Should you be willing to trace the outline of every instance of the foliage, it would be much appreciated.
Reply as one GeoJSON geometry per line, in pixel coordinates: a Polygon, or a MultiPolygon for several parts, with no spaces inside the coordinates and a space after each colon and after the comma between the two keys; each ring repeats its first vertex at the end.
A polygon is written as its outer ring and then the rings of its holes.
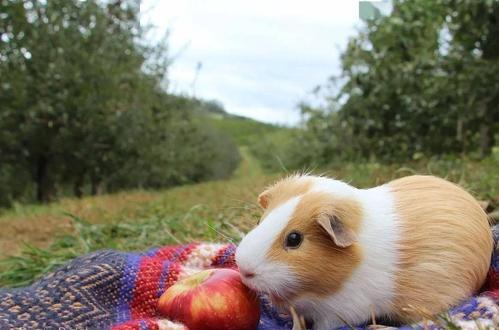
{"type": "Polygon", "coordinates": [[[340,92],[328,92],[324,106],[317,109],[302,106],[305,120],[303,130],[296,139],[296,149],[302,150],[305,154],[299,162],[300,166],[315,164],[322,165],[341,160],[352,160],[367,159],[392,162],[446,155],[465,155],[482,158],[490,154],[497,140],[495,135],[499,127],[499,1],[440,0],[436,1],[395,1],[392,13],[369,22],[349,43],[341,58],[343,71],[341,77],[334,77],[330,85],[341,84],[340,92]]]}
{"type": "Polygon", "coordinates": [[[272,124],[263,123],[249,118],[226,114],[220,116],[210,116],[211,123],[219,130],[227,133],[238,145],[251,147],[254,144],[259,142],[259,140],[266,136],[286,129],[272,124]]]}
{"type": "Polygon", "coordinates": [[[278,172],[284,170],[299,168],[302,164],[307,163],[303,158],[308,151],[302,149],[303,144],[311,140],[302,140],[296,129],[292,129],[282,128],[282,129],[260,136],[249,145],[249,149],[253,155],[257,158],[262,168],[267,171],[272,172],[278,172]]]}
{"type": "Polygon", "coordinates": [[[169,63],[164,43],[148,47],[139,42],[147,32],[140,24],[139,1],[79,1],[75,0],[27,1],[0,1],[0,205],[5,205],[15,200],[28,201],[36,197],[38,201],[51,201],[68,187],[72,187],[75,195],[80,196],[89,190],[93,195],[105,189],[112,190],[135,187],[162,187],[180,183],[225,177],[235,169],[239,158],[236,146],[205,124],[196,120],[197,101],[185,97],[169,95],[163,90],[169,63]]]}

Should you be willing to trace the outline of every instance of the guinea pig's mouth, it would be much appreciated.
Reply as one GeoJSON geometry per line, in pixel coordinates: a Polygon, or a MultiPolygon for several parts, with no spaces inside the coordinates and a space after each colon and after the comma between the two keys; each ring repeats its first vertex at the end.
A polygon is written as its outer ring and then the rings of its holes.
{"type": "Polygon", "coordinates": [[[268,296],[272,302],[274,304],[283,306],[288,304],[292,295],[291,290],[288,288],[271,289],[262,283],[258,283],[258,279],[252,280],[254,279],[248,280],[243,278],[242,280],[245,285],[254,291],[268,296]]]}
{"type": "Polygon", "coordinates": [[[259,293],[267,295],[273,302],[280,305],[288,303],[295,297],[300,288],[300,283],[296,276],[287,265],[285,265],[278,263],[264,263],[254,267],[239,267],[241,274],[241,279],[244,284],[251,289],[259,293]]]}
{"type": "Polygon", "coordinates": [[[257,276],[253,276],[250,278],[243,276],[241,276],[241,279],[244,284],[249,288],[254,291],[261,293],[265,293],[270,295],[272,290],[268,289],[267,285],[260,279],[260,276],[256,275],[257,276]]]}

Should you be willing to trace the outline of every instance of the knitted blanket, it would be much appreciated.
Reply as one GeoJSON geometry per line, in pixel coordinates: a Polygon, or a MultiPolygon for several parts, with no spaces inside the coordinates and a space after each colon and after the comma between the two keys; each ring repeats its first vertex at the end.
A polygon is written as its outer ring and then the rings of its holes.
{"type": "MultiPolygon", "coordinates": [[[[187,329],[182,325],[162,318],[158,315],[156,307],[160,295],[176,281],[203,269],[215,267],[235,267],[234,256],[235,246],[231,244],[188,244],[179,246],[170,246],[153,249],[144,253],[125,253],[114,251],[100,251],[77,258],[56,271],[46,275],[30,286],[25,288],[0,290],[0,329],[65,329],[161,330],[187,329]]],[[[402,327],[401,329],[437,329],[448,326],[449,322],[466,329],[487,329],[499,325],[499,244],[496,248],[487,282],[482,292],[448,311],[446,315],[437,320],[402,327]]],[[[262,314],[258,329],[292,329],[292,321],[287,315],[277,312],[265,297],[261,297],[262,314]]],[[[499,237],[499,226],[495,226],[494,231],[496,243],[499,237]]],[[[358,326],[359,330],[368,326],[358,326]]]]}

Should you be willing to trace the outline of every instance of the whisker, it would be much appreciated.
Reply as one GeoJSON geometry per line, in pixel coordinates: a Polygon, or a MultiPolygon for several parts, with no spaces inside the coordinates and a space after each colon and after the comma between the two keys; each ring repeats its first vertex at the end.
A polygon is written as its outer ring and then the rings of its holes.
{"type": "Polygon", "coordinates": [[[218,230],[207,223],[206,224],[207,226],[215,232],[221,236],[225,239],[229,241],[230,243],[235,244],[235,243],[231,237],[218,230]]]}
{"type": "Polygon", "coordinates": [[[222,208],[225,210],[234,209],[240,209],[249,210],[253,209],[253,207],[241,206],[230,206],[222,208]]]}
{"type": "Polygon", "coordinates": [[[240,240],[241,239],[243,238],[245,234],[236,226],[231,223],[232,222],[226,221],[225,224],[226,224],[239,235],[240,240]]]}
{"type": "Polygon", "coordinates": [[[257,208],[259,208],[259,205],[257,203],[248,201],[246,200],[242,200],[233,198],[229,198],[229,200],[236,202],[237,202],[251,206],[257,208]]]}

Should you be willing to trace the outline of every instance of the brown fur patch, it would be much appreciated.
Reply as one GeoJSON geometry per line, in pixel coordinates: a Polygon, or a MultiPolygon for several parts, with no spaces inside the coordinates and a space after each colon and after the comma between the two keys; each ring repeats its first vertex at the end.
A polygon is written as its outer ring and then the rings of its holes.
{"type": "MultiPolygon", "coordinates": [[[[335,197],[330,194],[319,192],[309,192],[303,195],[289,223],[273,244],[268,253],[269,260],[274,260],[290,265],[301,281],[301,292],[318,296],[325,296],[336,292],[351,274],[360,262],[362,257],[362,251],[358,243],[346,248],[341,248],[335,245],[329,234],[318,224],[317,220],[326,214],[335,215],[349,228],[358,233],[362,218],[362,208],[355,200],[335,197]],[[287,234],[294,230],[304,233],[303,243],[296,249],[285,249],[284,244],[287,234]]],[[[296,298],[301,293],[297,292],[296,297],[286,297],[290,299],[296,298]]]]}
{"type": "Polygon", "coordinates": [[[421,317],[415,309],[422,308],[433,313],[441,312],[477,291],[484,282],[489,267],[493,244],[491,232],[487,217],[475,199],[461,188],[445,180],[430,176],[410,176],[390,182],[388,186],[394,194],[396,208],[402,222],[400,248],[400,271],[397,275],[396,288],[397,295],[394,307],[399,318],[404,321],[416,320],[421,317]],[[409,305],[417,308],[405,310],[409,305]]]}
{"type": "Polygon", "coordinates": [[[297,175],[293,175],[288,177],[287,177],[280,180],[260,194],[258,199],[260,204],[265,210],[264,214],[262,215],[262,219],[274,209],[291,198],[294,197],[305,194],[311,187],[313,180],[311,177],[305,177],[297,175]],[[264,201],[263,206],[261,201],[264,201]]]}

